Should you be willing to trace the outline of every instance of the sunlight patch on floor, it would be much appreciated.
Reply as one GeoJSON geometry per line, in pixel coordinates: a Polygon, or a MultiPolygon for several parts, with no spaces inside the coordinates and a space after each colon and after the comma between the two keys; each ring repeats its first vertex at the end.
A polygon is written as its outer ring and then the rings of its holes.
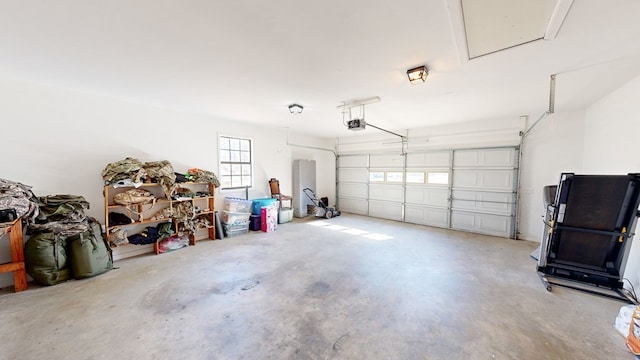
{"type": "Polygon", "coordinates": [[[371,234],[363,235],[363,236],[370,239],[377,240],[386,240],[391,239],[394,237],[386,235],[377,233],[369,233],[371,234]]]}
{"type": "Polygon", "coordinates": [[[306,224],[318,227],[322,227],[330,230],[337,231],[353,235],[365,237],[365,238],[379,241],[393,239],[393,236],[378,233],[374,233],[367,231],[355,228],[351,228],[339,225],[332,224],[327,221],[313,221],[306,224]]]}
{"type": "Polygon", "coordinates": [[[340,231],[347,229],[348,229],[347,227],[338,225],[330,225],[328,226],[324,227],[331,230],[340,231]]]}
{"type": "Polygon", "coordinates": [[[309,222],[306,224],[319,227],[327,226],[331,224],[325,221],[312,221],[314,222],[309,222]]]}
{"type": "Polygon", "coordinates": [[[349,228],[349,229],[342,231],[349,234],[356,235],[368,234],[370,232],[354,228],[349,228]]]}

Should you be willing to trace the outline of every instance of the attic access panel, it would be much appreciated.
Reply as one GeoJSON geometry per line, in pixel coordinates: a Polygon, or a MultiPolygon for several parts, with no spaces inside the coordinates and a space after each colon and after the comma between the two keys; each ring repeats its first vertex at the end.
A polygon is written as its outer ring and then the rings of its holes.
{"type": "Polygon", "coordinates": [[[469,58],[471,59],[544,38],[546,30],[558,0],[461,0],[462,12],[469,58]]]}

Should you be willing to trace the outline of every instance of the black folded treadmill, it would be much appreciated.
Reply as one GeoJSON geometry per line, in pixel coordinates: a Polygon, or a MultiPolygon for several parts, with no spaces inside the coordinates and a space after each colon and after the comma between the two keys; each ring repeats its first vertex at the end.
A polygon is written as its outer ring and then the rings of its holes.
{"type": "Polygon", "coordinates": [[[631,302],[630,298],[623,292],[623,276],[626,263],[635,229],[640,199],[640,174],[614,175],[577,175],[573,173],[562,173],[553,203],[548,205],[545,217],[545,230],[542,237],[540,255],[538,259],[537,271],[547,290],[551,292],[551,285],[558,285],[631,302]]]}

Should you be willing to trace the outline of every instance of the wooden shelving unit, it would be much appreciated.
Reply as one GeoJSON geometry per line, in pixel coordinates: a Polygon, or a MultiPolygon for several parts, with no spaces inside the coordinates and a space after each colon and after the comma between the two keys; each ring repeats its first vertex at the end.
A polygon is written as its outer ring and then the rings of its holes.
{"type": "MultiPolygon", "coordinates": [[[[195,245],[198,240],[208,239],[215,240],[215,220],[214,197],[215,187],[209,183],[186,182],[178,183],[179,187],[186,188],[195,194],[207,194],[209,195],[175,199],[166,198],[161,184],[151,183],[144,183],[139,187],[153,194],[157,200],[151,203],[128,205],[115,204],[113,200],[115,194],[134,188],[135,187],[115,187],[108,185],[104,186],[105,212],[105,230],[107,242],[112,243],[112,233],[118,229],[125,229],[130,236],[145,229],[145,225],[171,222],[175,231],[179,232],[181,221],[173,217],[167,217],[151,219],[164,209],[175,206],[183,202],[190,202],[192,207],[201,211],[194,212],[192,220],[205,215],[209,221],[210,225],[189,235],[190,245],[195,245]],[[123,225],[110,225],[109,216],[110,211],[125,214],[134,221],[123,225]]],[[[140,245],[124,244],[113,247],[113,255],[116,260],[151,252],[159,253],[157,243],[147,245],[140,245]]]]}

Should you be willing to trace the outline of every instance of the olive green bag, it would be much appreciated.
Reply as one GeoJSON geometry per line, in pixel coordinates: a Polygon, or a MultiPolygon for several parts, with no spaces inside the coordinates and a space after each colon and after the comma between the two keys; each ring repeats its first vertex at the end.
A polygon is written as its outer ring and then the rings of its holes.
{"type": "Polygon", "coordinates": [[[54,234],[53,232],[42,232],[30,237],[25,244],[25,249],[24,253],[27,273],[38,283],[42,285],[55,285],[67,281],[71,277],[68,265],[67,256],[65,249],[65,238],[54,234]]]}
{"type": "Polygon", "coordinates": [[[90,229],[89,230],[67,238],[67,244],[71,270],[75,279],[80,279],[90,277],[101,274],[109,270],[113,269],[113,262],[111,249],[103,238],[100,224],[94,218],[89,218],[90,229]]]}

